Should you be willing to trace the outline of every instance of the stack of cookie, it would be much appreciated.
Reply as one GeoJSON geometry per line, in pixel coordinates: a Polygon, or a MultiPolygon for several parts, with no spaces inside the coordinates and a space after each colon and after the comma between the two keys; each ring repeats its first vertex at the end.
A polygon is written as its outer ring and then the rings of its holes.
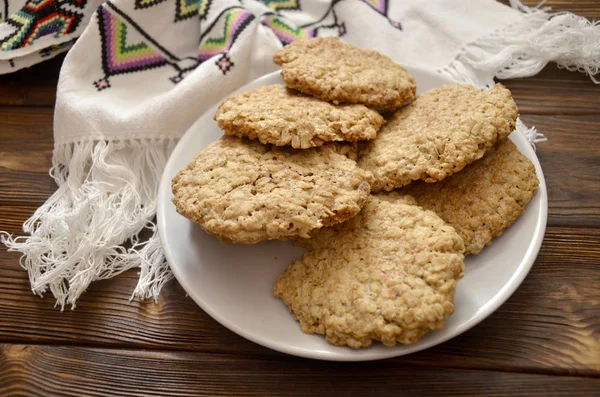
{"type": "Polygon", "coordinates": [[[443,327],[445,318],[452,313],[455,288],[464,271],[464,254],[476,254],[521,214],[539,185],[533,165],[507,137],[514,129],[518,111],[509,91],[500,84],[485,93],[467,85],[449,85],[425,92],[415,99],[416,83],[405,69],[375,51],[359,49],[332,38],[319,38],[294,42],[278,52],[273,60],[282,67],[283,85],[264,86],[229,97],[219,107],[214,117],[225,134],[189,163],[172,181],[173,200],[178,212],[225,242],[250,244],[269,239],[292,240],[308,249],[306,254],[288,267],[275,282],[274,293],[286,303],[305,332],[323,334],[329,343],[356,348],[370,346],[374,340],[391,347],[397,343],[413,343],[429,331],[443,327]]]}

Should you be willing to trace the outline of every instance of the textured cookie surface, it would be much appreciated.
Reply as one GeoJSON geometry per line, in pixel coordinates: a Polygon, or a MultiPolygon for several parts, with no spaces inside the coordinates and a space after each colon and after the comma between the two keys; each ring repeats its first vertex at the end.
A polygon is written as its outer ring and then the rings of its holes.
{"type": "Polygon", "coordinates": [[[327,101],[335,103],[358,103],[381,109],[392,110],[413,99],[416,91],[415,81],[406,70],[387,57],[373,50],[361,49],[341,42],[338,38],[329,37],[295,41],[280,50],[274,55],[274,62],[282,66],[281,75],[287,86],[327,101]]]}
{"type": "Polygon", "coordinates": [[[357,167],[355,162],[338,153],[328,145],[317,148],[297,151],[292,149],[272,147],[230,136],[223,136],[204,150],[172,180],[173,201],[179,213],[202,226],[205,230],[225,241],[240,243],[255,243],[262,240],[273,239],[307,238],[312,230],[342,222],[356,215],[366,200],[370,191],[366,173],[357,167]]]}
{"type": "Polygon", "coordinates": [[[429,331],[443,327],[445,318],[453,312],[453,300],[456,283],[464,275],[463,241],[450,226],[446,225],[438,216],[415,205],[414,198],[393,194],[370,196],[366,205],[359,215],[345,223],[315,231],[312,239],[302,241],[310,249],[302,258],[293,262],[277,279],[274,286],[274,294],[285,302],[305,332],[323,334],[328,342],[335,345],[347,345],[353,348],[368,347],[375,339],[389,345],[413,343],[429,331]]]}
{"type": "Polygon", "coordinates": [[[258,140],[263,143],[281,146],[290,145],[295,148],[306,148],[320,146],[327,142],[340,141],[352,142],[373,139],[384,122],[383,117],[377,112],[362,105],[335,105],[289,89],[282,85],[261,86],[251,90],[230,96],[219,107],[214,118],[226,134],[258,140]]]}
{"type": "Polygon", "coordinates": [[[513,223],[523,211],[537,189],[539,183],[534,166],[529,159],[522,154],[511,140],[507,139],[499,144],[481,159],[468,166],[461,172],[435,184],[417,183],[408,186],[401,191],[413,195],[421,206],[435,212],[456,230],[464,240],[467,254],[477,254],[497,236],[513,223]]]}
{"type": "Polygon", "coordinates": [[[359,165],[373,173],[374,179],[372,186],[373,191],[390,190],[404,186],[415,180],[423,180],[427,182],[441,181],[448,176],[459,171],[470,163],[482,157],[496,142],[506,138],[514,129],[518,110],[509,90],[499,84],[489,91],[480,91],[469,85],[452,84],[431,90],[422,94],[409,105],[398,110],[379,132],[376,139],[367,143],[365,147],[359,154],[359,165]]]}

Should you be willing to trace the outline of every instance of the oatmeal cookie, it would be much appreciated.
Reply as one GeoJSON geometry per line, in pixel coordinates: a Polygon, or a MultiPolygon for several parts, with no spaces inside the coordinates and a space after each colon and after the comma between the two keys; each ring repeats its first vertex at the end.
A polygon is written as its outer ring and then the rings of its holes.
{"type": "Polygon", "coordinates": [[[227,135],[257,139],[262,143],[280,146],[290,145],[294,148],[307,148],[320,146],[327,142],[344,141],[352,142],[373,139],[384,122],[383,117],[377,112],[362,105],[335,105],[292,90],[281,84],[264,86],[230,96],[220,104],[214,118],[227,135]]]}
{"type": "Polygon", "coordinates": [[[455,229],[465,242],[466,254],[477,254],[496,237],[512,224],[520,215],[537,190],[539,183],[533,163],[521,153],[513,142],[508,139],[500,143],[481,159],[468,166],[461,172],[435,184],[418,183],[410,185],[400,191],[414,196],[419,205],[434,212],[455,229]]]}
{"type": "Polygon", "coordinates": [[[416,91],[415,81],[407,71],[387,57],[374,50],[361,49],[342,42],[336,37],[329,37],[295,41],[274,54],[274,62],[282,67],[281,76],[287,86],[321,99],[335,103],[357,103],[380,109],[393,110],[412,100],[416,91]]]}
{"type": "Polygon", "coordinates": [[[453,84],[430,90],[422,94],[409,105],[398,110],[379,132],[376,139],[368,142],[359,154],[359,166],[372,172],[374,176],[373,191],[390,190],[404,186],[415,180],[423,180],[427,182],[437,182],[459,171],[472,162],[480,158],[497,142],[504,139],[514,130],[518,110],[509,90],[499,84],[489,91],[481,91],[470,85],[453,84]]]}
{"type": "Polygon", "coordinates": [[[173,202],[180,214],[202,226],[206,231],[225,241],[250,244],[269,239],[307,238],[312,230],[342,222],[356,215],[364,204],[370,192],[367,173],[357,167],[356,162],[337,152],[331,145],[300,151],[263,145],[256,141],[249,141],[230,136],[223,136],[204,150],[172,179],[173,202]]]}
{"type": "Polygon", "coordinates": [[[277,279],[274,286],[274,294],[284,301],[299,322],[304,332],[323,334],[329,343],[357,348],[370,346],[375,339],[389,346],[412,343],[431,330],[442,328],[446,317],[454,311],[453,299],[456,283],[464,274],[463,242],[456,232],[436,215],[417,206],[413,198],[392,194],[370,196],[364,208],[355,218],[336,226],[315,231],[311,240],[306,240],[309,250],[302,258],[294,261],[277,279]]]}

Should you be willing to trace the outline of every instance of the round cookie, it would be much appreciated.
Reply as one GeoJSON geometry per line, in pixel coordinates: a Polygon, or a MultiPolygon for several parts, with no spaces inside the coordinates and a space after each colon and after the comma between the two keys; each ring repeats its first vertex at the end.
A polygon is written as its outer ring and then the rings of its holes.
{"type": "Polygon", "coordinates": [[[414,196],[419,205],[436,213],[457,231],[464,241],[466,254],[477,254],[487,245],[491,244],[493,238],[499,235],[517,219],[537,190],[539,183],[534,166],[530,160],[521,153],[513,142],[507,139],[500,143],[481,159],[468,166],[461,172],[435,184],[417,183],[408,186],[401,191],[414,196]]]}
{"type": "Polygon", "coordinates": [[[431,330],[442,328],[446,317],[454,311],[453,299],[456,283],[464,275],[463,241],[450,226],[446,225],[438,216],[417,206],[413,198],[393,194],[370,196],[368,202],[358,216],[340,225],[315,231],[312,239],[302,243],[310,249],[302,258],[294,261],[277,279],[274,286],[274,295],[283,300],[300,324],[303,332],[323,334],[329,343],[357,348],[370,346],[375,339],[389,346],[412,343],[431,330]]]}
{"type": "Polygon", "coordinates": [[[499,84],[489,91],[481,91],[470,85],[453,84],[430,90],[422,94],[409,105],[398,110],[379,132],[376,139],[367,143],[359,155],[359,166],[373,173],[374,180],[371,186],[374,192],[402,187],[414,180],[423,180],[427,182],[437,182],[459,171],[470,163],[482,157],[496,142],[506,138],[514,129],[518,110],[509,90],[499,84]]]}
{"type": "Polygon", "coordinates": [[[289,89],[284,85],[263,86],[228,97],[219,107],[214,118],[227,135],[257,139],[262,143],[280,146],[290,145],[294,148],[306,148],[320,146],[327,142],[338,141],[354,141],[373,139],[384,122],[383,117],[377,112],[362,105],[335,105],[289,89]]]}
{"type": "Polygon", "coordinates": [[[204,150],[172,179],[173,202],[180,214],[202,226],[206,231],[225,241],[250,244],[269,239],[307,238],[312,230],[342,222],[356,215],[364,204],[370,191],[366,172],[358,168],[355,162],[336,152],[330,145],[299,151],[266,146],[254,141],[247,141],[231,136],[223,136],[204,150]]]}
{"type": "Polygon", "coordinates": [[[324,100],[336,103],[358,103],[380,109],[393,110],[412,100],[416,91],[415,81],[407,71],[387,57],[373,50],[360,49],[342,42],[336,36],[295,41],[276,52],[273,59],[275,63],[282,66],[281,75],[287,86],[324,100]]]}

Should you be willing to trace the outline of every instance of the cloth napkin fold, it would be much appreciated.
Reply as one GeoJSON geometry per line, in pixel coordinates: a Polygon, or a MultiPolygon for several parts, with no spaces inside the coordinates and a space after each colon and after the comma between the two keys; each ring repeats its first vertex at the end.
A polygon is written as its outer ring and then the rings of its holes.
{"type": "MultiPolygon", "coordinates": [[[[100,4],[98,0],[8,0],[3,15],[11,15],[0,26],[0,72],[9,72],[55,55],[72,46],[61,69],[54,121],[55,146],[51,173],[59,188],[22,227],[27,236],[17,237],[2,234],[2,240],[10,250],[22,252],[21,264],[29,273],[33,293],[42,295],[50,290],[61,308],[74,303],[93,281],[112,277],[130,268],[138,268],[141,276],[132,298],[157,297],[164,283],[172,277],[165,260],[153,219],[155,213],[158,182],[169,155],[178,139],[205,110],[244,84],[277,68],[271,59],[276,50],[296,39],[335,35],[356,46],[378,50],[399,63],[434,70],[457,81],[468,82],[482,88],[493,86],[493,79],[534,75],[550,61],[588,73],[593,79],[600,65],[600,26],[569,13],[549,15],[545,10],[526,8],[518,1],[511,1],[511,8],[490,0],[405,0],[401,1],[379,0],[114,0],[100,4]],[[149,229],[150,239],[139,237],[144,230],[149,229]]],[[[519,122],[517,129],[533,143],[542,137],[519,122]]]]}

